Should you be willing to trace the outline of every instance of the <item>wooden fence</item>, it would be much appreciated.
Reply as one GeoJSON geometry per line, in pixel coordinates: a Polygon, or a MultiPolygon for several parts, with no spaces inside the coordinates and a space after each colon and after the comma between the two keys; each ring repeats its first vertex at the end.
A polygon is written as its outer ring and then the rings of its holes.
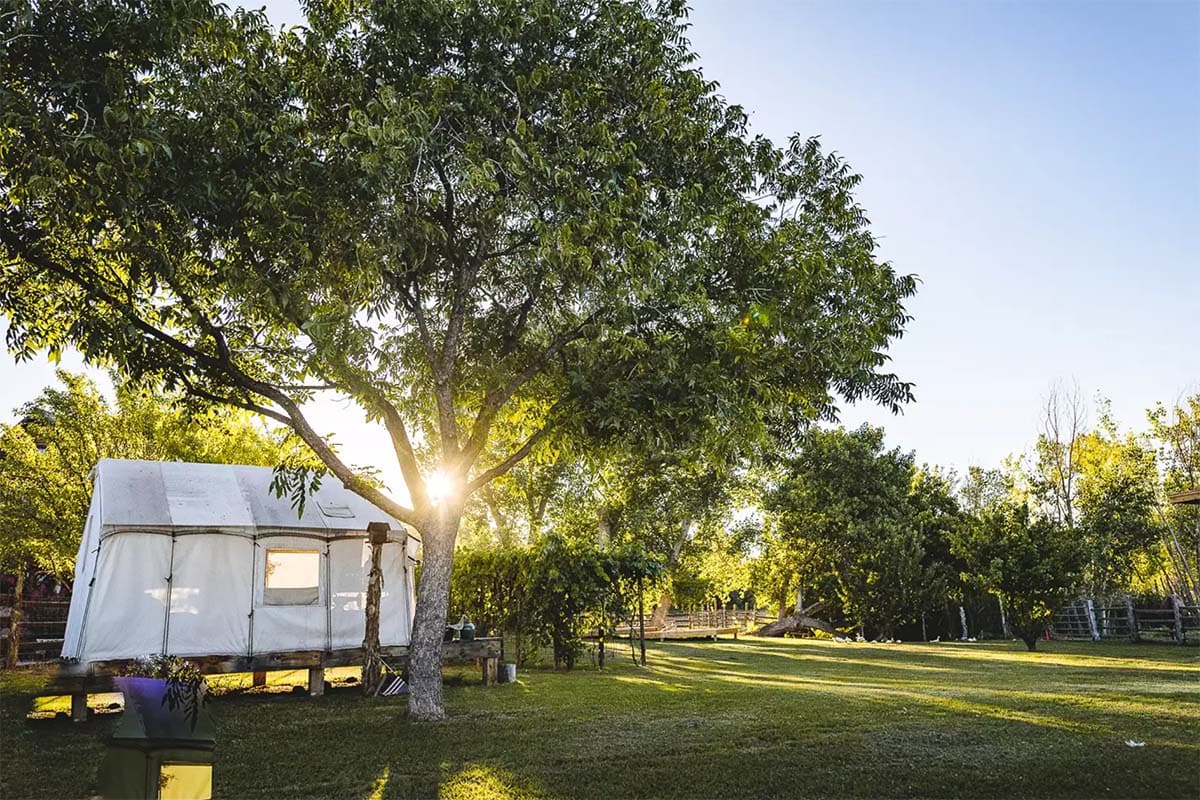
{"type": "Polygon", "coordinates": [[[14,595],[0,595],[0,669],[8,664],[8,656],[13,638],[13,625],[14,617],[18,620],[17,633],[19,640],[17,651],[18,663],[35,663],[56,661],[61,653],[70,601],[66,599],[25,599],[21,604],[18,614],[14,614],[14,595]]]}
{"type": "Polygon", "coordinates": [[[1200,606],[1186,604],[1178,597],[1172,596],[1159,603],[1150,604],[1144,601],[1139,605],[1131,597],[1115,598],[1079,598],[1054,614],[1050,628],[1051,637],[1058,639],[1082,641],[1152,641],[1182,644],[1200,644],[1200,606]]]}
{"type": "MultiPolygon", "coordinates": [[[[666,628],[716,628],[739,627],[743,629],[754,628],[776,619],[764,611],[747,608],[719,608],[715,608],[671,613],[666,616],[666,628]]],[[[650,619],[648,615],[645,622],[650,625],[650,619]]]]}

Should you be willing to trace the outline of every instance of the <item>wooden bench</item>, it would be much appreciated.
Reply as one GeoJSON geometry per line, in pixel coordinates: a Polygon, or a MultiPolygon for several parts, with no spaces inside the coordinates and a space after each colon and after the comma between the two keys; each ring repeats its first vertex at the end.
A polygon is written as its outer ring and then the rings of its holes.
{"type": "MultiPolygon", "coordinates": [[[[324,693],[324,669],[362,665],[362,648],[349,648],[329,651],[313,650],[266,653],[252,656],[186,656],[185,660],[196,665],[202,674],[213,675],[236,673],[256,673],[255,684],[261,685],[256,674],[271,671],[308,669],[308,693],[315,697],[324,693]]],[[[87,694],[113,691],[113,677],[120,675],[137,660],[122,659],[61,665],[57,674],[47,688],[47,693],[67,694],[71,695],[71,716],[74,721],[84,721],[87,715],[87,694]]],[[[503,659],[503,640],[498,637],[483,637],[470,641],[443,642],[442,662],[475,661],[480,667],[484,685],[493,685],[497,682],[499,661],[503,659]]],[[[407,667],[411,649],[406,646],[381,647],[381,654],[390,664],[407,667]]]]}

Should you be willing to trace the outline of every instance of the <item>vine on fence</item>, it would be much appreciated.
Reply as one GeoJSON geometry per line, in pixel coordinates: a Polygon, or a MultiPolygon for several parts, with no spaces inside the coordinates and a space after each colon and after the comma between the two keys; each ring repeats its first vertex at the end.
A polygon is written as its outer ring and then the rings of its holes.
{"type": "Polygon", "coordinates": [[[637,548],[601,549],[591,544],[549,536],[534,545],[501,547],[463,551],[456,556],[451,589],[451,617],[466,613],[480,629],[510,637],[518,663],[525,663],[536,646],[551,646],[555,667],[572,668],[582,648],[584,632],[598,627],[602,633],[631,618],[639,590],[651,590],[663,574],[663,565],[637,548]]]}

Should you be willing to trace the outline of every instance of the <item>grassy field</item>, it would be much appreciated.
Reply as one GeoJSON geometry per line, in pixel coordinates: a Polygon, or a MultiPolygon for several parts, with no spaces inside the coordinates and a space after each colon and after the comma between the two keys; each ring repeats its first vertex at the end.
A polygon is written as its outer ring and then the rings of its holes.
{"type": "MultiPolygon", "coordinates": [[[[220,798],[549,797],[1200,797],[1200,650],[1179,647],[1050,643],[1034,655],[1011,643],[879,645],[797,640],[652,644],[648,669],[631,665],[627,651],[604,673],[588,667],[571,673],[525,670],[517,684],[488,689],[465,683],[448,688],[449,721],[433,725],[407,723],[401,700],[364,700],[353,690],[336,690],[321,698],[252,694],[216,698],[211,707],[219,727],[215,793],[220,798]]],[[[44,677],[34,673],[0,674],[0,798],[84,798],[94,793],[96,770],[111,718],[98,717],[82,725],[22,718],[44,677]]]]}

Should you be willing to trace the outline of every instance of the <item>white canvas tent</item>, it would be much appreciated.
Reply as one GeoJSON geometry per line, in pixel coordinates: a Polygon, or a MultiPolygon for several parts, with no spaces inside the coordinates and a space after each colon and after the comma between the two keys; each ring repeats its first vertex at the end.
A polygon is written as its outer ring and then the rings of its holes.
{"type": "Polygon", "coordinates": [[[409,644],[414,604],[413,570],[419,541],[401,524],[328,476],[306,502],[302,515],[271,491],[272,468],[104,459],[95,468],[91,506],[77,560],[76,573],[62,656],[82,662],[143,657],[152,654],[241,656],[303,650],[331,650],[360,647],[364,636],[364,602],[371,552],[366,540],[368,522],[387,522],[391,530],[383,551],[384,588],[381,604],[380,643],[384,646],[409,644]]]}

